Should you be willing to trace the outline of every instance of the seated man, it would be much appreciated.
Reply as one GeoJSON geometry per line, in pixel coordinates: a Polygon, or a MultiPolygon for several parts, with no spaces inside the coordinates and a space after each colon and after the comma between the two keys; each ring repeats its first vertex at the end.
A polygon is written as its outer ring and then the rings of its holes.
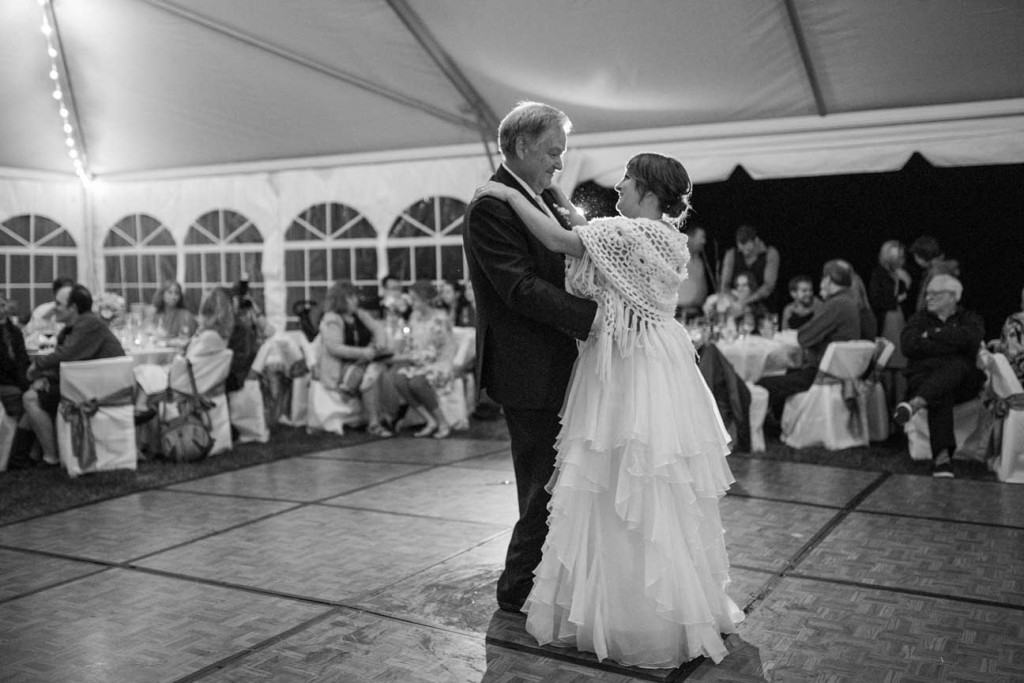
{"type": "Polygon", "coordinates": [[[951,275],[937,274],[929,280],[925,293],[926,309],[913,314],[907,322],[900,339],[902,352],[908,359],[907,376],[909,401],[898,404],[893,419],[900,425],[906,424],[917,410],[927,407],[930,444],[933,457],[933,477],[954,477],[951,457],[956,448],[953,415],[954,405],[968,401],[977,396],[985,381],[985,374],[976,367],[976,358],[984,337],[984,324],[980,316],[959,306],[963,288],[959,280],[951,275]]]}
{"type": "MultiPolygon", "coordinates": [[[[56,300],[40,304],[32,311],[31,316],[25,327],[24,332],[26,337],[45,331],[56,334],[60,332],[60,325],[54,320],[56,300]]],[[[68,277],[59,277],[52,282],[53,293],[55,298],[58,291],[64,287],[74,285],[75,281],[68,277]]]]}
{"type": "Polygon", "coordinates": [[[824,265],[820,289],[823,300],[812,318],[798,329],[797,339],[804,352],[802,366],[781,376],[764,377],[757,383],[768,390],[770,411],[780,420],[786,399],[790,396],[809,389],[813,383],[824,351],[831,342],[848,341],[859,339],[873,339],[875,330],[864,324],[865,317],[861,313],[861,305],[850,288],[853,281],[853,270],[849,263],[838,259],[829,261],[824,265]]]}
{"type": "Polygon", "coordinates": [[[54,320],[64,326],[58,337],[56,349],[51,353],[38,359],[28,368],[27,375],[32,384],[23,397],[23,403],[33,431],[41,447],[44,462],[52,465],[59,464],[54,427],[54,419],[60,402],[59,367],[61,362],[101,359],[124,356],[124,351],[120,343],[104,322],[92,312],[93,299],[87,287],[80,285],[66,285],[58,290],[55,300],[54,320]]]}

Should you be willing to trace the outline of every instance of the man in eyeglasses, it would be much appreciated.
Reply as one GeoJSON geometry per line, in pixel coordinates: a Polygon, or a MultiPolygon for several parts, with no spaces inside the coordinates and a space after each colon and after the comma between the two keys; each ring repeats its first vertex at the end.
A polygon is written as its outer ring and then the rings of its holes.
{"type": "Polygon", "coordinates": [[[910,317],[901,335],[901,350],[908,359],[907,376],[909,401],[899,403],[893,416],[897,424],[905,425],[918,410],[926,407],[934,477],[953,478],[952,455],[956,449],[953,414],[954,405],[968,401],[977,396],[985,382],[985,374],[976,367],[976,359],[984,338],[984,323],[980,316],[959,306],[963,290],[961,282],[951,275],[939,274],[930,279],[925,290],[926,308],[910,317]]]}

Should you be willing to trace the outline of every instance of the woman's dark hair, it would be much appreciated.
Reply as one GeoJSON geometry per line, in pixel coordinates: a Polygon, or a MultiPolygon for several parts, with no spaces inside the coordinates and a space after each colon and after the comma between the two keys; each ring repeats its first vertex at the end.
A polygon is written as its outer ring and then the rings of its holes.
{"type": "Polygon", "coordinates": [[[914,255],[925,261],[930,261],[943,255],[941,248],[936,238],[928,235],[924,235],[916,239],[910,246],[909,251],[914,255]]]}
{"type": "Polygon", "coordinates": [[[172,287],[177,289],[179,296],[176,308],[185,309],[184,292],[181,284],[175,281],[170,281],[165,283],[156,293],[154,297],[153,304],[157,313],[164,313],[166,306],[164,299],[165,292],[172,287]]]}
{"type": "Polygon", "coordinates": [[[67,305],[75,305],[79,314],[85,313],[91,311],[93,306],[93,299],[89,290],[84,286],[80,284],[73,284],[68,296],[67,305]]]}
{"type": "Polygon", "coordinates": [[[630,159],[626,168],[627,172],[634,180],[638,186],[638,192],[642,196],[648,191],[652,192],[658,200],[662,213],[670,217],[684,217],[689,208],[689,200],[692,193],[692,183],[683,165],[676,159],[660,154],[647,152],[639,154],[630,159]]]}

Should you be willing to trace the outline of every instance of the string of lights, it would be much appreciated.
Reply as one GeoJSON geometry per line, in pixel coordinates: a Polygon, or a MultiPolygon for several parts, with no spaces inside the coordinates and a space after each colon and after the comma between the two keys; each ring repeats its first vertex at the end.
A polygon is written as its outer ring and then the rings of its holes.
{"type": "Polygon", "coordinates": [[[61,42],[50,0],[36,0],[42,15],[41,31],[46,41],[47,54],[50,61],[49,77],[53,85],[52,97],[58,105],[68,156],[71,160],[77,175],[84,185],[92,179],[88,171],[87,159],[79,121],[75,107],[67,71],[67,66],[63,56],[61,42]]]}

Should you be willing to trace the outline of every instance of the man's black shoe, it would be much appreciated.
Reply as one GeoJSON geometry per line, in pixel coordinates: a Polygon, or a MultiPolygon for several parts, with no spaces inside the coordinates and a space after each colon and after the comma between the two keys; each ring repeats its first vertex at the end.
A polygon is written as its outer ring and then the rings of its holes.
{"type": "Polygon", "coordinates": [[[506,612],[518,614],[522,614],[522,604],[516,605],[511,603],[503,602],[499,602],[498,605],[500,610],[506,612]]]}

